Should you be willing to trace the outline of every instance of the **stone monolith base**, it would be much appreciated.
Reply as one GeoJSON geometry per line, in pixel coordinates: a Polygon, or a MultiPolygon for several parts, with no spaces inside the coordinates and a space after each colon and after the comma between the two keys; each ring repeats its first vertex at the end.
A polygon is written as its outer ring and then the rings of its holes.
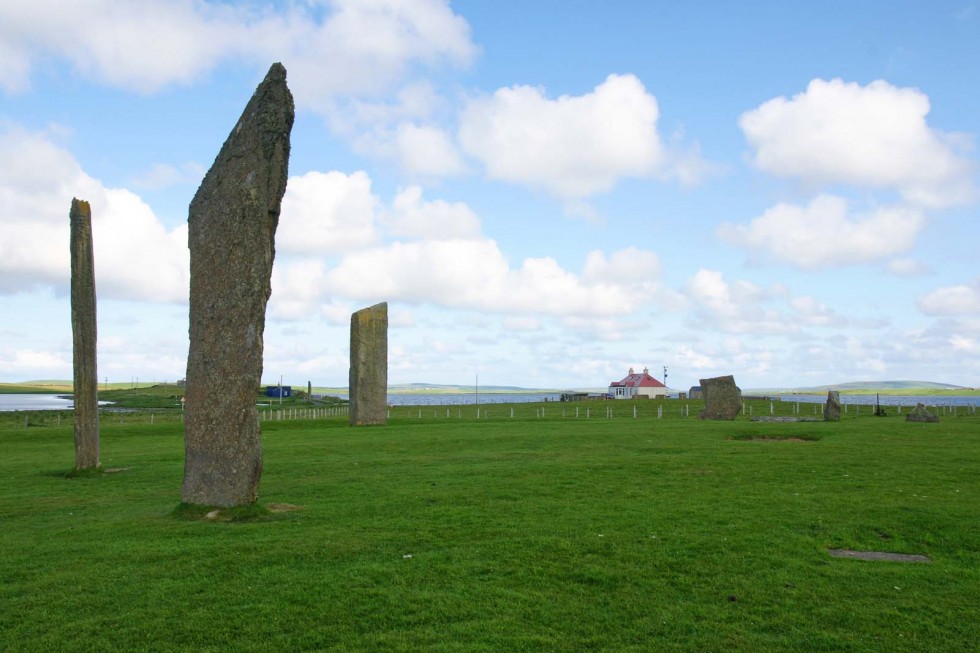
{"type": "Polygon", "coordinates": [[[186,503],[226,507],[255,503],[263,464],[256,402],[263,366],[263,340],[266,306],[271,292],[270,281],[275,252],[274,239],[288,174],[289,139],[294,117],[293,98],[287,86],[285,68],[277,62],[257,88],[190,204],[189,216],[190,280],[189,349],[186,379],[185,430],[185,467],[181,499],[186,503]]]}
{"type": "Polygon", "coordinates": [[[384,425],[387,420],[387,340],[388,320],[386,303],[380,303],[353,313],[351,318],[350,341],[350,370],[349,375],[350,425],[384,425]]]}
{"type": "Polygon", "coordinates": [[[742,404],[740,391],[736,384],[732,375],[699,380],[705,402],[705,408],[699,415],[700,419],[723,420],[733,420],[741,410],[742,404]]]}
{"type": "Polygon", "coordinates": [[[922,403],[918,403],[914,409],[907,414],[905,419],[907,422],[936,423],[940,422],[939,415],[932,412],[922,403]]]}
{"type": "Polygon", "coordinates": [[[73,382],[75,470],[94,469],[100,467],[100,444],[98,402],[97,351],[97,323],[91,209],[87,201],[73,198],[70,211],[71,305],[71,316],[73,339],[73,382]]]}

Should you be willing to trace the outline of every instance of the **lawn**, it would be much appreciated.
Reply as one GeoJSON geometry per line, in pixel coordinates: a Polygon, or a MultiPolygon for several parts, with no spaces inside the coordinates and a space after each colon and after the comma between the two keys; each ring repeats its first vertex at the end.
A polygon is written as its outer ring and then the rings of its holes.
{"type": "Polygon", "coordinates": [[[192,520],[176,515],[183,464],[181,424],[102,421],[102,464],[118,472],[68,480],[73,458],[71,423],[0,430],[0,650],[473,651],[976,651],[980,585],[980,416],[948,416],[939,424],[909,424],[899,416],[848,415],[841,423],[704,422],[682,414],[674,400],[658,420],[654,402],[642,402],[635,418],[624,401],[573,406],[550,404],[494,406],[480,416],[431,408],[394,410],[388,426],[351,429],[343,416],[263,422],[262,506],[292,505],[300,508],[232,522],[192,520]],[[831,558],[829,548],[925,554],[932,563],[916,564],[831,558]]]}

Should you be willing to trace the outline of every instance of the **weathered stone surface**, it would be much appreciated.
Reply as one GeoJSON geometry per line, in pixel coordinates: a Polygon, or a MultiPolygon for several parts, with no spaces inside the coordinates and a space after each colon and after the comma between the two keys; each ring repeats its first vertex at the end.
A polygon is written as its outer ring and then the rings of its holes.
{"type": "Polygon", "coordinates": [[[71,313],[73,340],[73,360],[75,469],[92,469],[100,466],[100,442],[98,404],[96,291],[95,286],[91,210],[89,202],[73,198],[70,211],[71,313]]]}
{"type": "Polygon", "coordinates": [[[734,420],[742,407],[741,393],[734,380],[732,375],[699,380],[705,402],[705,408],[699,415],[700,419],[723,420],[734,420]]]}
{"type": "Polygon", "coordinates": [[[349,381],[350,403],[350,425],[384,425],[387,420],[387,338],[388,324],[387,303],[381,303],[352,313],[350,335],[350,364],[349,381]]]}
{"type": "Polygon", "coordinates": [[[294,106],[286,81],[286,69],[276,62],[256,90],[205,177],[189,208],[190,287],[189,348],[186,379],[185,430],[185,465],[181,500],[187,503],[225,507],[256,502],[263,461],[255,393],[261,382],[265,315],[275,250],[274,240],[287,179],[294,106]]]}
{"type": "Polygon", "coordinates": [[[824,421],[839,421],[841,418],[841,407],[839,391],[832,391],[828,391],[827,399],[824,408],[824,421]]]}
{"type": "Polygon", "coordinates": [[[938,415],[933,413],[922,403],[918,403],[916,407],[906,415],[906,422],[914,422],[933,423],[940,422],[940,419],[938,415]]]}

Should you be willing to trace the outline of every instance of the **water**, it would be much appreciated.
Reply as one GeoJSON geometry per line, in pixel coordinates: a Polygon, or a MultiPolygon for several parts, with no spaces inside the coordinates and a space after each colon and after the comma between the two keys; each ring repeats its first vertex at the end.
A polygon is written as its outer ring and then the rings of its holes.
{"type": "Polygon", "coordinates": [[[0,394],[0,411],[60,410],[73,409],[73,399],[53,394],[0,394]]]}
{"type": "MultiPolygon", "coordinates": [[[[388,405],[397,406],[417,405],[421,406],[442,405],[473,405],[477,403],[477,394],[447,394],[443,393],[423,394],[399,394],[389,393],[387,397],[388,405]]],[[[509,403],[523,403],[551,401],[560,401],[560,393],[481,393],[478,397],[479,405],[509,403]]],[[[338,396],[345,400],[349,398],[347,394],[339,394],[338,396]]]]}
{"type": "MultiPolygon", "coordinates": [[[[916,404],[921,403],[927,406],[975,406],[980,407],[980,396],[953,396],[949,395],[913,396],[882,395],[878,398],[874,395],[850,395],[840,394],[841,403],[849,405],[874,406],[877,400],[882,406],[896,406],[915,407],[916,404]]],[[[821,404],[826,401],[826,394],[821,395],[813,394],[793,394],[789,395],[776,395],[772,398],[789,403],[795,402],[804,403],[817,403],[821,404]]]]}

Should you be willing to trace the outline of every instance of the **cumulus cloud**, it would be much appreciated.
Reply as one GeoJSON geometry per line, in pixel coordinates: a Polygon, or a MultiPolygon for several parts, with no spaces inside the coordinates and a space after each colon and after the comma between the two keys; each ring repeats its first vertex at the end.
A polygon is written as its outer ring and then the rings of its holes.
{"type": "Polygon", "coordinates": [[[770,306],[771,296],[766,290],[748,281],[727,282],[722,272],[702,268],[689,279],[684,290],[685,294],[693,304],[694,323],[701,327],[731,333],[763,333],[774,334],[791,332],[798,329],[798,325],[770,306]]]}
{"type": "Polygon", "coordinates": [[[552,258],[527,258],[518,268],[511,267],[495,242],[488,239],[448,239],[397,243],[352,253],[325,274],[323,288],[329,294],[341,294],[367,301],[385,299],[519,315],[622,315],[636,310],[651,297],[650,285],[586,279],[562,267],[552,258]]]}
{"type": "Polygon", "coordinates": [[[962,153],[971,143],[962,135],[944,133],[929,126],[926,119],[930,109],[929,97],[915,88],[899,88],[880,80],[864,86],[836,79],[829,81],[814,79],[805,90],[791,98],[777,97],[740,116],[739,124],[754,151],[753,162],[762,170],[781,177],[794,177],[809,185],[844,184],[865,188],[894,190],[905,200],[923,207],[939,208],[970,201],[975,195],[971,180],[972,166],[962,153]]]}
{"type": "Polygon", "coordinates": [[[411,186],[398,192],[390,210],[384,212],[381,218],[393,236],[401,238],[417,238],[466,239],[479,237],[481,233],[481,225],[478,217],[465,203],[459,202],[452,203],[444,200],[425,201],[422,197],[423,191],[419,186],[411,186]]]}
{"type": "Polygon", "coordinates": [[[402,78],[414,65],[467,65],[476,54],[468,24],[442,0],[334,0],[329,3],[294,3],[265,7],[190,0],[86,0],[62,4],[51,0],[10,0],[0,4],[0,88],[8,92],[26,91],[40,61],[51,59],[69,61],[80,74],[112,86],[149,93],[171,85],[191,83],[225,61],[243,61],[251,65],[267,66],[269,61],[282,60],[290,71],[290,82],[299,106],[325,111],[338,94],[378,93],[402,78]]]}
{"type": "Polygon", "coordinates": [[[971,283],[939,288],[919,298],[917,304],[919,310],[928,315],[942,316],[965,315],[980,315],[980,277],[976,277],[971,283]]]}
{"type": "Polygon", "coordinates": [[[465,171],[465,165],[457,150],[450,134],[444,130],[431,125],[417,125],[413,123],[403,123],[398,126],[395,139],[396,157],[402,169],[411,175],[423,177],[435,177],[457,175],[465,171]]]}
{"type": "Polygon", "coordinates": [[[380,238],[374,222],[379,201],[371,192],[371,180],[365,172],[359,171],[350,174],[334,171],[324,173],[315,171],[289,178],[283,199],[276,239],[277,250],[288,254],[327,255],[374,244],[380,238]]]}
{"type": "Polygon", "coordinates": [[[863,214],[852,215],[847,199],[831,195],[819,195],[804,206],[782,203],[771,208],[747,224],[721,223],[716,233],[729,243],[755,251],[764,257],[805,269],[814,269],[838,265],[856,265],[879,260],[910,250],[926,223],[924,214],[920,210],[905,206],[880,207],[863,214]]]}
{"type": "Polygon", "coordinates": [[[656,173],[664,159],[664,149],[657,131],[659,112],[657,101],[634,75],[610,75],[604,82],[585,95],[549,99],[542,88],[519,86],[500,89],[490,96],[470,100],[460,118],[459,140],[465,152],[484,165],[487,177],[543,189],[563,199],[577,199],[610,190],[620,178],[650,176],[656,173]]]}
{"type": "Polygon", "coordinates": [[[85,173],[71,154],[51,141],[46,134],[29,132],[14,125],[0,130],[0,277],[0,292],[9,293],[45,286],[66,289],[69,281],[69,209],[73,196],[89,201],[92,209],[93,239],[97,288],[100,297],[138,299],[167,302],[186,300],[189,279],[186,225],[168,231],[139,197],[127,190],[108,188],[85,173]]]}

